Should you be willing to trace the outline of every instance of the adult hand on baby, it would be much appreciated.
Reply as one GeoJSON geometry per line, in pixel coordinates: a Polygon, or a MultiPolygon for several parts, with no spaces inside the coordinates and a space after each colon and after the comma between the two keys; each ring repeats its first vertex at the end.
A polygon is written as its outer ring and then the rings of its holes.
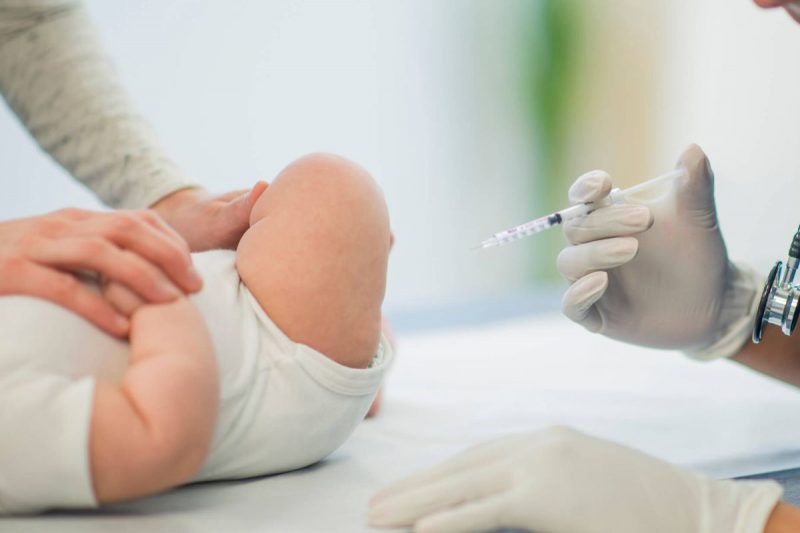
{"type": "Polygon", "coordinates": [[[143,300],[153,302],[169,302],[184,292],[193,292],[200,289],[202,281],[192,266],[187,244],[156,213],[149,211],[94,212],[78,209],[64,209],[50,214],[0,223],[0,294],[22,294],[44,298],[73,311],[112,335],[126,336],[129,325],[128,320],[114,309],[102,296],[79,281],[75,274],[86,272],[98,273],[105,279],[116,281],[143,300]]]}
{"type": "MultiPolygon", "coordinates": [[[[635,204],[612,205],[598,209],[584,218],[566,222],[564,232],[571,245],[558,256],[558,269],[571,284],[563,297],[562,306],[565,315],[589,329],[619,340],[647,346],[685,350],[690,355],[703,359],[734,355],[748,339],[760,282],[751,271],[733,264],[729,259],[717,220],[711,168],[702,150],[693,144],[681,156],[678,166],[687,169],[688,176],[677,180],[661,197],[635,204]]],[[[570,199],[573,203],[599,201],[608,195],[612,185],[610,177],[601,170],[580,177],[570,189],[570,199]]]]}
{"type": "Polygon", "coordinates": [[[202,251],[212,249],[235,249],[244,232],[248,229],[250,213],[255,203],[268,186],[267,182],[259,181],[252,189],[232,192],[215,196],[202,189],[182,189],[160,200],[152,206],[187,242],[192,251],[202,251]]]}
{"type": "Polygon", "coordinates": [[[783,491],[776,482],[741,482],[712,480],[628,448],[567,429],[557,427],[541,431],[507,437],[472,448],[435,467],[394,484],[378,493],[370,503],[369,524],[378,527],[413,527],[414,533],[461,533],[509,528],[556,533],[591,533],[690,532],[727,533],[735,531],[752,533],[761,532],[783,491]]]}
{"type": "Polygon", "coordinates": [[[102,294],[106,301],[112,305],[116,311],[128,318],[132,317],[136,310],[148,303],[124,285],[118,282],[104,279],[101,285],[102,294]]]}

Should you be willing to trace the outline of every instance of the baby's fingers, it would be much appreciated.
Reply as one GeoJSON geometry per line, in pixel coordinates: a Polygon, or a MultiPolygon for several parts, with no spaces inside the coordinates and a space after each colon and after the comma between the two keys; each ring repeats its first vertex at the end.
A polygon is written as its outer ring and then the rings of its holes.
{"type": "Polygon", "coordinates": [[[595,304],[604,294],[608,286],[608,277],[606,272],[601,271],[592,273],[578,280],[569,287],[562,298],[562,311],[567,318],[583,326],[591,332],[597,333],[603,330],[603,320],[595,304]]]}

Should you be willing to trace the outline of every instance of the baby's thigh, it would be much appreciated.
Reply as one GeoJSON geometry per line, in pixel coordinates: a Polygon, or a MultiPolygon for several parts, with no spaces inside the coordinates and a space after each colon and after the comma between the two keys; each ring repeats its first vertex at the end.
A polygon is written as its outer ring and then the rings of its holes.
{"type": "Polygon", "coordinates": [[[387,264],[391,238],[387,210],[381,191],[366,171],[343,158],[325,154],[314,154],[295,161],[280,174],[256,204],[251,219],[252,227],[244,236],[237,252],[237,266],[243,279],[272,320],[293,340],[308,345],[340,363],[352,367],[364,367],[369,364],[378,344],[381,324],[381,305],[385,291],[387,264]]]}

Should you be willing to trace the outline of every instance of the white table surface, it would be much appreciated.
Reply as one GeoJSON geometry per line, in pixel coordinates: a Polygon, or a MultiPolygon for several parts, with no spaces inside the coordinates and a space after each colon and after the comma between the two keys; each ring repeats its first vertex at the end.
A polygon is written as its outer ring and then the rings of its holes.
{"type": "Polygon", "coordinates": [[[139,531],[190,532],[367,532],[365,516],[368,497],[385,483],[440,460],[470,444],[510,432],[563,424],[631,445],[655,455],[724,478],[800,466],[800,392],[728,362],[695,363],[676,353],[646,350],[613,342],[587,333],[558,315],[540,315],[485,325],[400,335],[397,362],[387,382],[385,408],[377,419],[365,421],[346,444],[322,464],[295,473],[251,480],[192,486],[144,500],[89,513],[56,513],[43,516],[0,520],[0,531],[119,532],[139,531]]]}

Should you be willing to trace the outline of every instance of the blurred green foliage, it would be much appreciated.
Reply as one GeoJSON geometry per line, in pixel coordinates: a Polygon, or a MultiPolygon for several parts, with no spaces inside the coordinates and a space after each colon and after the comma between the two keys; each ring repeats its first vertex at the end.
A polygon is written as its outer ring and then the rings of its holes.
{"type": "MultiPolygon", "coordinates": [[[[531,5],[534,31],[527,33],[522,52],[524,93],[528,95],[528,114],[535,144],[534,150],[537,155],[535,192],[537,196],[533,203],[538,209],[550,212],[566,205],[566,191],[572,179],[565,175],[566,144],[572,117],[581,49],[582,6],[580,0],[538,0],[531,5]]],[[[557,277],[554,258],[564,242],[561,231],[551,231],[538,237],[537,252],[533,265],[536,276],[539,280],[552,280],[557,277]]]]}

